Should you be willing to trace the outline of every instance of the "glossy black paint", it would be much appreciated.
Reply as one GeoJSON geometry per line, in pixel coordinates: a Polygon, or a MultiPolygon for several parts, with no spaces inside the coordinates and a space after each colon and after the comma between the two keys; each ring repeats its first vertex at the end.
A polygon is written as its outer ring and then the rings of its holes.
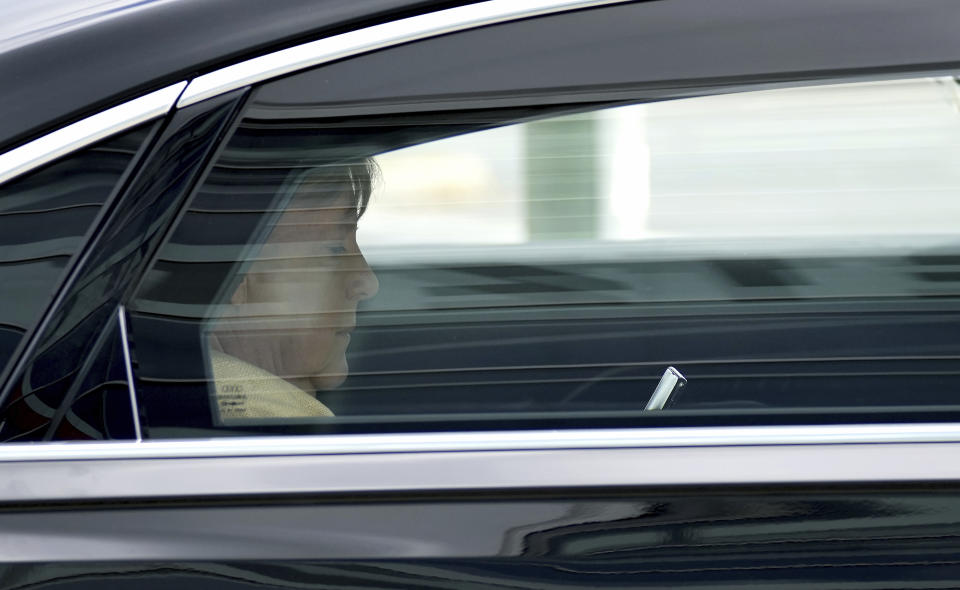
{"type": "Polygon", "coordinates": [[[182,80],[233,61],[307,40],[394,18],[469,2],[445,0],[285,0],[281,2],[263,2],[259,0],[231,0],[228,5],[216,0],[126,0],[115,2],[41,0],[20,5],[13,3],[0,9],[0,100],[4,110],[0,122],[0,149],[4,149],[111,105],[182,80]]]}
{"type": "MultiPolygon", "coordinates": [[[[687,489],[543,490],[522,494],[431,493],[415,496],[237,497],[190,501],[7,504],[1,507],[0,588],[330,588],[605,588],[668,587],[938,588],[960,586],[960,487],[919,484],[891,487],[879,483],[873,486],[687,489]]],[[[16,378],[35,374],[58,385],[49,393],[60,418],[74,414],[90,426],[104,406],[89,401],[122,394],[126,385],[118,376],[117,304],[128,299],[186,197],[197,184],[242,102],[242,92],[177,113],[155,144],[149,161],[110,214],[66,285],[60,309],[44,324],[16,378]],[[66,350],[59,361],[44,352],[66,350]]],[[[0,56],[0,79],[10,80],[10,113],[0,125],[3,146],[101,105],[260,47],[281,46],[308,29],[345,27],[370,17],[373,4],[393,10],[411,3],[327,4],[345,12],[322,23],[292,16],[302,4],[295,4],[278,34],[271,23],[252,25],[266,5],[236,4],[237,21],[224,18],[222,3],[196,3],[205,9],[192,13],[183,2],[131,4],[104,30],[88,27],[58,32],[48,44],[20,48],[23,63],[11,53],[0,56]],[[33,78],[38,63],[53,63],[51,82],[33,78]],[[60,63],[65,47],[79,60],[60,63]],[[147,16],[165,14],[157,25],[147,16]]],[[[709,18],[742,17],[743,29],[723,37],[746,64],[763,65],[765,34],[743,37],[761,16],[750,7],[784,11],[780,28],[768,34],[793,47],[820,50],[821,65],[840,54],[846,66],[911,68],[937,61],[957,62],[956,3],[942,1],[902,2],[701,2],[670,0],[643,4],[677,14],[691,35],[704,34],[709,18]],[[807,7],[821,15],[814,25],[802,18],[807,7]]],[[[640,52],[665,77],[680,62],[702,76],[747,75],[713,52],[717,39],[709,34],[688,50],[640,52]]],[[[146,423],[183,424],[183,415],[204,417],[202,404],[164,403],[162,389],[143,388],[147,408],[165,407],[166,416],[147,415],[146,423]]],[[[785,53],[759,73],[763,82],[786,77],[812,62],[785,53]]],[[[369,94],[370,73],[355,95],[391,101],[391,86],[437,53],[411,60],[390,83],[369,94]]],[[[910,328],[910,341],[887,344],[911,347],[937,329],[906,311],[890,321],[910,328]]],[[[820,323],[819,341],[843,344],[845,317],[820,323]]],[[[43,430],[56,438],[78,438],[66,419],[43,430]]],[[[105,417],[100,435],[129,437],[129,424],[112,427],[105,417]]],[[[655,377],[642,367],[628,377],[645,386],[655,377]]],[[[561,69],[554,63],[554,77],[542,80],[541,92],[555,89],[561,69]]],[[[410,335],[393,333],[383,346],[401,344],[410,335]]],[[[609,340],[614,343],[624,327],[608,326],[609,340]]],[[[712,337],[737,327],[713,325],[712,337]]],[[[393,362],[368,357],[369,367],[393,362]]],[[[483,341],[482,326],[466,329],[483,341]]],[[[465,75],[447,83],[470,85],[465,75]]],[[[671,350],[690,350],[676,339],[671,350]]]]}
{"type": "Polygon", "coordinates": [[[645,588],[649,587],[774,588],[942,588],[960,583],[960,494],[954,485],[923,489],[873,486],[848,488],[720,489],[627,490],[603,493],[563,490],[533,494],[453,495],[444,499],[408,497],[297,498],[173,505],[110,507],[72,507],[69,512],[34,506],[28,513],[9,509],[0,514],[0,525],[13,549],[5,559],[25,554],[20,541],[43,539],[51,559],[70,563],[43,569],[31,563],[10,564],[2,570],[3,587],[117,588],[148,584],[154,587],[209,588],[286,587],[315,588],[645,588]],[[119,538],[123,538],[124,562],[97,557],[113,555],[119,538]],[[70,540],[78,535],[98,542],[80,546],[70,540]],[[103,528],[104,517],[115,523],[109,532],[103,528]]]}
{"type": "Polygon", "coordinates": [[[628,100],[646,100],[717,93],[720,87],[819,79],[899,71],[960,68],[960,42],[952,27],[960,18],[960,5],[949,0],[841,2],[834,0],[777,1],[759,0],[660,0],[613,5],[506,23],[428,39],[356,57],[266,84],[257,92],[250,116],[293,107],[305,115],[332,117],[480,108],[628,100]]]}

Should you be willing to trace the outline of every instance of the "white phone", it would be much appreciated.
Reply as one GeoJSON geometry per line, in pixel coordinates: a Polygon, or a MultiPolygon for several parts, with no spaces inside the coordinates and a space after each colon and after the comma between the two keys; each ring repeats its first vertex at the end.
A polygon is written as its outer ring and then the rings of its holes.
{"type": "Polygon", "coordinates": [[[671,396],[678,390],[686,385],[687,380],[675,367],[669,366],[664,372],[655,390],[651,396],[645,407],[644,411],[662,410],[671,399],[671,396]]]}

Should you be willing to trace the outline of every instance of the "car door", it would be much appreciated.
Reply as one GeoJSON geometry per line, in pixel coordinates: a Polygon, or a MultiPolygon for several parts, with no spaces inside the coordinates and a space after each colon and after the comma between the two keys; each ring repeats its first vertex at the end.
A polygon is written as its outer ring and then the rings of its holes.
{"type": "Polygon", "coordinates": [[[953,218],[957,48],[949,3],[716,3],[668,0],[659,2],[481,3],[324,38],[193,79],[152,133],[50,306],[14,357],[5,391],[4,582],[7,586],[428,587],[942,587],[956,582],[956,362],[953,218]],[[647,407],[659,387],[665,403],[647,407]]]}

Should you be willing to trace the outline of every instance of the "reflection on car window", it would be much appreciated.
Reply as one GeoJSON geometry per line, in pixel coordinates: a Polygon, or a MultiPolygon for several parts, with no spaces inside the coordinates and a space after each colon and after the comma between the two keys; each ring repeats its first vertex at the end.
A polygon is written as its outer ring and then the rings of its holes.
{"type": "MultiPolygon", "coordinates": [[[[35,325],[44,309],[51,301],[68,263],[84,242],[85,236],[109,196],[119,182],[135,154],[147,137],[149,126],[142,126],[52,163],[37,171],[16,179],[0,187],[0,343],[0,365],[7,364],[24,335],[35,325]]],[[[43,436],[64,394],[66,380],[51,383],[43,375],[27,374],[3,409],[1,437],[5,440],[35,440],[43,436]]],[[[75,350],[62,347],[46,351],[55,361],[72,368],[71,374],[75,376],[80,371],[75,350]]],[[[81,433],[93,430],[75,415],[71,414],[69,427],[81,433]]]]}
{"type": "Polygon", "coordinates": [[[155,265],[134,306],[141,384],[161,403],[176,404],[177,395],[208,396],[211,413],[188,426],[337,429],[434,428],[431,424],[500,424],[504,421],[629,416],[644,421],[646,404],[668,366],[676,367],[689,380],[661,414],[694,416],[767,415],[799,410],[860,411],[865,407],[953,407],[959,342],[948,327],[957,315],[956,220],[960,215],[960,120],[956,82],[951,77],[766,90],[645,104],[380,116],[328,119],[299,103],[291,119],[282,105],[254,103],[155,265]]]}

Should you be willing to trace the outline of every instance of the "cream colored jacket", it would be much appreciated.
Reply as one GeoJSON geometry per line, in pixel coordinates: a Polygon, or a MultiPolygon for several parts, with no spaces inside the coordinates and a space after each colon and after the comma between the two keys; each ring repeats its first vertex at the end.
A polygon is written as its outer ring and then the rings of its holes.
{"type": "Polygon", "coordinates": [[[282,417],[330,417],[334,415],[332,411],[312,396],[281,378],[246,362],[216,350],[210,350],[211,360],[217,405],[221,422],[228,423],[250,419],[282,417]]]}

